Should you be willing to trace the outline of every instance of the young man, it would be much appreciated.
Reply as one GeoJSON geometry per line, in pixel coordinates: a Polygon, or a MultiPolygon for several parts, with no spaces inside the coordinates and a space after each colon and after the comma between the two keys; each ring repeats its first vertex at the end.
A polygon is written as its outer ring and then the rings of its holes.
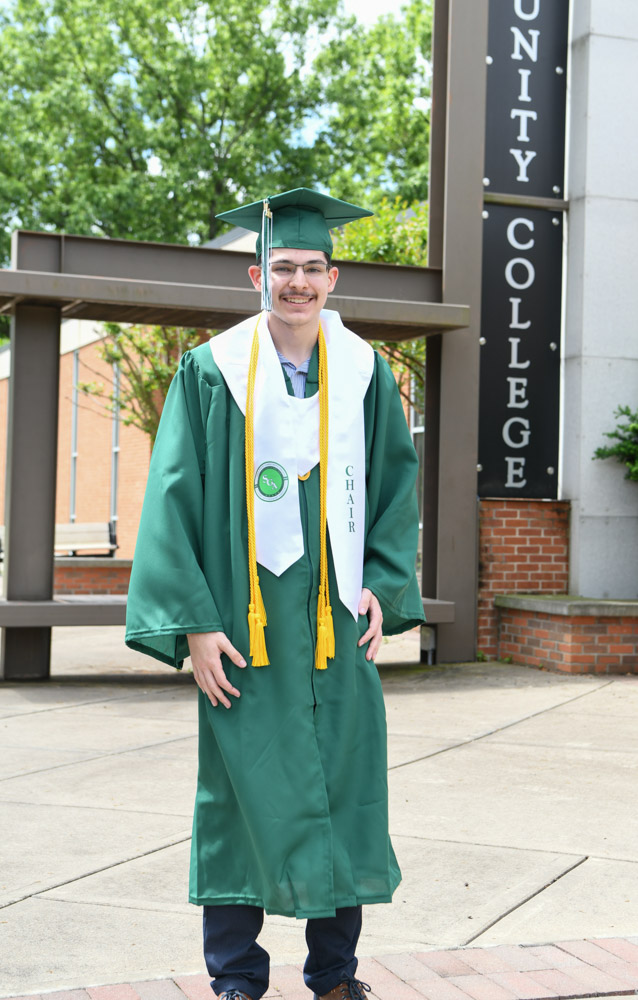
{"type": "Polygon", "coordinates": [[[385,714],[380,681],[373,661],[383,635],[402,632],[424,621],[414,569],[418,522],[414,484],[418,466],[394,378],[385,361],[324,306],[337,281],[329,228],[372,213],[302,187],[221,215],[261,233],[250,278],[262,295],[263,312],[184,355],[168,395],[152,459],[129,592],[127,644],[179,668],[189,652],[199,692],[199,769],[191,854],[190,901],[204,906],[204,952],[214,991],[228,1000],[259,1000],[268,987],[268,956],[257,942],[265,912],[305,918],[308,953],[303,979],[317,998],[362,1000],[366,986],[355,978],[362,903],[389,902],[401,876],[388,836],[385,714]]]}

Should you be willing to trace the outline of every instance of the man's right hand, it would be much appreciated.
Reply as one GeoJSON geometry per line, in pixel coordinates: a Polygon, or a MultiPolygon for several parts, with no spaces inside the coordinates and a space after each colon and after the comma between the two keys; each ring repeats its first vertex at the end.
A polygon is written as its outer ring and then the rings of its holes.
{"type": "Polygon", "coordinates": [[[215,708],[220,703],[231,709],[231,702],[224,692],[239,698],[240,693],[227,678],[221,662],[221,654],[225,653],[235,665],[241,668],[246,667],[246,662],[223,632],[189,633],[187,636],[195,680],[199,687],[208,697],[215,708]]]}

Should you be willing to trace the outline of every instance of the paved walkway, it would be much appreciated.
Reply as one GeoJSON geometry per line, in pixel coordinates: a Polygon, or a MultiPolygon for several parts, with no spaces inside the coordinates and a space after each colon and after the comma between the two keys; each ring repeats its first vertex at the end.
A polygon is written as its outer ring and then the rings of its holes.
{"type": "MultiPolygon", "coordinates": [[[[360,975],[379,1000],[495,1000],[628,995],[638,991],[638,726],[638,677],[571,677],[495,663],[424,669],[409,665],[417,656],[416,636],[385,644],[381,659],[403,665],[382,669],[389,728],[391,832],[405,878],[392,905],[367,907],[360,949],[360,975]]],[[[56,630],[52,681],[35,684],[0,684],[0,809],[3,824],[0,871],[0,997],[51,995],[74,1000],[211,1000],[200,951],[201,912],[185,902],[191,817],[196,771],[196,692],[191,678],[164,671],[123,648],[118,628],[56,630]]],[[[271,996],[309,1000],[299,972],[304,955],[303,929],[297,921],[269,917],[262,938],[274,961],[271,996]]]]}
{"type": "MultiPolygon", "coordinates": [[[[385,955],[361,959],[357,976],[372,985],[370,1000],[534,1000],[626,996],[638,993],[638,941],[638,937],[575,941],[527,947],[502,945],[489,948],[468,948],[385,955]]],[[[160,980],[150,980],[47,993],[46,1000],[210,1000],[213,996],[207,975],[186,975],[160,980]]],[[[267,997],[282,1000],[307,1000],[310,995],[303,985],[300,964],[273,967],[267,997]]],[[[41,996],[32,994],[21,1000],[40,1000],[41,996]]]]}

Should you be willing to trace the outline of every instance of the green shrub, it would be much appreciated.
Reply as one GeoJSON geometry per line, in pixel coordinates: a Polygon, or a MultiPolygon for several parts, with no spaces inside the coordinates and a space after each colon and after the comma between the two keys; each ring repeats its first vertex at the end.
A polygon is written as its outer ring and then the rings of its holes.
{"type": "Polygon", "coordinates": [[[593,458],[606,458],[613,457],[626,466],[625,478],[634,481],[638,481],[638,412],[633,412],[629,406],[619,406],[614,415],[619,421],[615,430],[609,432],[605,432],[605,436],[612,440],[614,444],[597,448],[594,454],[593,458]],[[627,422],[621,423],[621,418],[626,418],[627,422]]]}

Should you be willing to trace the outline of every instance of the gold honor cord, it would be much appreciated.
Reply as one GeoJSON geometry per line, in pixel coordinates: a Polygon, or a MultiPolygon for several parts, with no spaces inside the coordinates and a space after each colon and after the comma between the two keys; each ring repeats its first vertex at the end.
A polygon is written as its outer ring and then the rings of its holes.
{"type": "MultiPolygon", "coordinates": [[[[264,633],[267,621],[257,570],[254,510],[254,390],[259,352],[258,321],[254,332],[249,365],[245,425],[245,457],[250,597],[248,620],[250,639],[250,650],[253,666],[258,667],[269,664],[264,633]]],[[[317,639],[315,665],[317,669],[327,669],[327,658],[334,658],[335,652],[334,628],[329,595],[327,548],[327,471],[328,449],[328,390],[327,357],[324,334],[320,324],[318,332],[320,428],[320,580],[317,613],[317,639]]]]}
{"type": "Polygon", "coordinates": [[[329,593],[327,549],[327,482],[328,460],[328,436],[329,418],[327,356],[324,334],[320,323],[318,337],[319,369],[318,378],[319,388],[320,422],[319,432],[320,454],[320,579],[317,614],[317,641],[315,663],[316,669],[327,669],[327,658],[334,658],[335,652],[334,628],[329,593]]]}
{"type": "Polygon", "coordinates": [[[248,618],[250,643],[250,654],[253,666],[258,667],[269,664],[265,641],[264,631],[267,624],[266,612],[261,593],[257,568],[254,505],[254,390],[259,351],[258,321],[254,331],[249,364],[247,394],[245,417],[245,461],[249,572],[250,598],[248,618]]]}

